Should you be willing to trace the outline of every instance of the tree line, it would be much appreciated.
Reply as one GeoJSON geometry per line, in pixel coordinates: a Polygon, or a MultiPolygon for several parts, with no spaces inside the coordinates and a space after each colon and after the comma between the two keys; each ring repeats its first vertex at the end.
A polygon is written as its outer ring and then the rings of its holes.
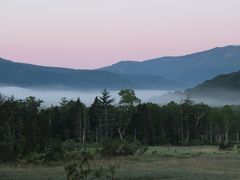
{"type": "Polygon", "coordinates": [[[117,139],[130,142],[139,141],[144,144],[153,145],[169,144],[174,145],[214,144],[220,144],[239,143],[240,117],[240,106],[211,107],[205,104],[199,103],[194,103],[189,96],[179,103],[171,102],[165,105],[161,105],[150,103],[142,103],[140,99],[136,97],[135,92],[130,89],[124,89],[119,92],[120,99],[119,103],[115,101],[108,90],[104,89],[99,97],[95,98],[91,106],[87,107],[79,98],[76,100],[68,100],[64,97],[59,105],[44,108],[40,105],[44,102],[31,96],[20,100],[13,97],[8,97],[0,94],[0,153],[10,153],[16,155],[24,155],[31,152],[44,152],[47,148],[53,139],[62,142],[70,139],[83,145],[97,143],[101,143],[107,140],[117,139]]]}

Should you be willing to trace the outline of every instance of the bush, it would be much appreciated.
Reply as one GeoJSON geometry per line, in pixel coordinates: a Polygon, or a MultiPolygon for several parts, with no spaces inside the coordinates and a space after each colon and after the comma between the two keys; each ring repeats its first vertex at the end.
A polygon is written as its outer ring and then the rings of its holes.
{"type": "Polygon", "coordinates": [[[40,164],[44,162],[45,158],[45,154],[34,153],[30,153],[26,155],[25,158],[26,163],[36,164],[40,164]]]}
{"type": "Polygon", "coordinates": [[[15,158],[14,155],[11,150],[11,146],[7,143],[1,142],[0,145],[0,162],[5,162],[13,160],[15,158]]]}
{"type": "Polygon", "coordinates": [[[59,140],[52,139],[49,143],[47,148],[46,151],[45,160],[48,161],[55,161],[63,159],[64,155],[64,153],[61,142],[57,141],[59,140]]]}
{"type": "Polygon", "coordinates": [[[103,142],[102,145],[102,149],[100,150],[100,154],[104,156],[117,156],[119,153],[119,147],[121,144],[120,142],[115,140],[109,141],[107,141],[107,140],[103,142]]]}
{"type": "Polygon", "coordinates": [[[73,151],[68,151],[64,152],[64,160],[68,161],[71,160],[79,160],[86,156],[87,155],[89,159],[92,159],[93,157],[93,153],[92,155],[89,151],[83,150],[77,150],[73,151]]]}
{"type": "Polygon", "coordinates": [[[64,151],[74,151],[81,150],[82,147],[80,143],[72,140],[66,140],[66,141],[62,143],[62,147],[64,151]]]}
{"type": "Polygon", "coordinates": [[[63,159],[67,161],[72,160],[77,160],[81,159],[82,155],[81,151],[75,150],[77,151],[66,151],[65,150],[63,159]]]}
{"type": "Polygon", "coordinates": [[[21,156],[22,158],[22,152],[18,145],[20,144],[16,142],[13,144],[8,143],[4,142],[0,142],[0,163],[14,161],[20,158],[21,156]]]}
{"type": "Polygon", "coordinates": [[[87,179],[91,177],[91,179],[99,179],[105,177],[108,179],[110,178],[113,179],[113,175],[115,174],[115,166],[111,166],[104,168],[101,165],[100,168],[92,168],[90,165],[89,160],[93,158],[92,157],[91,154],[85,151],[86,152],[82,152],[81,160],[80,158],[77,162],[76,160],[69,163],[64,167],[65,171],[67,175],[67,180],[78,180],[87,179]]]}
{"type": "Polygon", "coordinates": [[[234,144],[229,143],[225,145],[226,144],[222,143],[219,145],[219,150],[231,150],[234,146],[234,144]]]}
{"type": "Polygon", "coordinates": [[[91,171],[88,160],[87,159],[83,159],[79,161],[74,161],[67,164],[64,169],[65,169],[65,171],[67,175],[67,180],[76,180],[87,179],[91,172],[91,171]]]}
{"type": "Polygon", "coordinates": [[[127,141],[120,141],[114,140],[112,141],[106,141],[102,144],[101,155],[106,156],[120,156],[137,155],[141,155],[146,152],[147,148],[148,147],[143,145],[139,142],[128,143],[127,141]]]}

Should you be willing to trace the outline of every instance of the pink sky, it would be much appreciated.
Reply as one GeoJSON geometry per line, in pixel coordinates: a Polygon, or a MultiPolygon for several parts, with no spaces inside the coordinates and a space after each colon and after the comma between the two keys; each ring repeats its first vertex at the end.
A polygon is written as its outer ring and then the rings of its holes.
{"type": "Polygon", "coordinates": [[[86,68],[91,69],[108,65],[115,63],[121,60],[144,60],[169,55],[182,55],[215,47],[233,44],[240,44],[240,0],[119,0],[26,0],[4,0],[0,2],[0,57],[20,62],[51,66],[68,67],[84,69],[86,68]]]}

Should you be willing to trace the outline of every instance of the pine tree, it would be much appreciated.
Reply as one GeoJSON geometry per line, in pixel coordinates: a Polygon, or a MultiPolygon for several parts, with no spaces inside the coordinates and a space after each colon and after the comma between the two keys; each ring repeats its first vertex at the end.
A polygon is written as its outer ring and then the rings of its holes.
{"type": "MultiPolygon", "coordinates": [[[[105,132],[105,138],[109,139],[109,130],[111,127],[109,129],[109,121],[111,114],[110,116],[109,112],[112,107],[112,103],[114,102],[114,98],[111,98],[110,92],[109,92],[106,88],[101,91],[101,93],[100,100],[103,111],[101,112],[103,112],[103,116],[105,132]]],[[[102,133],[102,126],[100,129],[100,138],[103,134],[102,133]]],[[[100,139],[102,139],[101,137],[100,139]]]]}

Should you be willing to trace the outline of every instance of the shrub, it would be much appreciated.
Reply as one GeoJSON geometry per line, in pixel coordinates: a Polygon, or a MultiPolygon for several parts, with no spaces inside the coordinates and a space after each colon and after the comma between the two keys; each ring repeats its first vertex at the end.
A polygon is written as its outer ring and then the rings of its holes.
{"type": "Polygon", "coordinates": [[[225,145],[226,144],[222,143],[219,145],[219,150],[231,150],[233,148],[234,144],[229,143],[225,145]]]}
{"type": "Polygon", "coordinates": [[[109,141],[107,141],[107,140],[103,142],[102,145],[102,149],[100,151],[101,155],[106,156],[115,156],[119,154],[119,147],[121,144],[120,142],[115,140],[109,141]]]}
{"type": "Polygon", "coordinates": [[[112,141],[106,141],[102,144],[101,155],[106,156],[120,156],[137,155],[141,155],[146,152],[147,148],[148,147],[143,145],[139,142],[128,143],[127,141],[120,141],[114,140],[112,141]]]}
{"type": "Polygon", "coordinates": [[[78,180],[85,179],[89,176],[91,172],[88,160],[87,159],[83,159],[79,161],[75,161],[71,162],[64,167],[66,168],[64,168],[66,172],[67,176],[67,180],[78,180]]]}
{"type": "Polygon", "coordinates": [[[82,156],[81,151],[77,150],[73,151],[66,151],[65,150],[63,159],[67,161],[72,160],[76,160],[81,159],[82,156]]]}
{"type": "Polygon", "coordinates": [[[43,163],[44,159],[45,161],[45,154],[34,153],[30,153],[26,155],[25,158],[26,163],[36,164],[40,164],[43,163]]]}
{"type": "Polygon", "coordinates": [[[0,145],[0,162],[5,162],[10,161],[14,159],[14,156],[11,150],[11,146],[7,143],[1,142],[0,145]]]}
{"type": "Polygon", "coordinates": [[[66,140],[66,141],[62,143],[62,147],[64,151],[74,151],[81,150],[82,147],[80,143],[72,140],[66,140]]]}
{"type": "Polygon", "coordinates": [[[65,171],[67,175],[67,180],[80,180],[87,179],[91,177],[91,179],[99,179],[105,177],[108,179],[111,177],[112,180],[115,173],[115,166],[111,166],[104,168],[101,165],[100,168],[91,168],[89,161],[92,157],[90,153],[86,152],[82,152],[82,156],[80,160],[76,161],[76,160],[69,163],[64,167],[65,171]]]}
{"type": "Polygon", "coordinates": [[[48,161],[56,161],[62,159],[63,159],[64,153],[64,151],[63,151],[61,142],[57,141],[59,140],[52,139],[49,143],[47,148],[46,151],[45,160],[48,161]]]}

